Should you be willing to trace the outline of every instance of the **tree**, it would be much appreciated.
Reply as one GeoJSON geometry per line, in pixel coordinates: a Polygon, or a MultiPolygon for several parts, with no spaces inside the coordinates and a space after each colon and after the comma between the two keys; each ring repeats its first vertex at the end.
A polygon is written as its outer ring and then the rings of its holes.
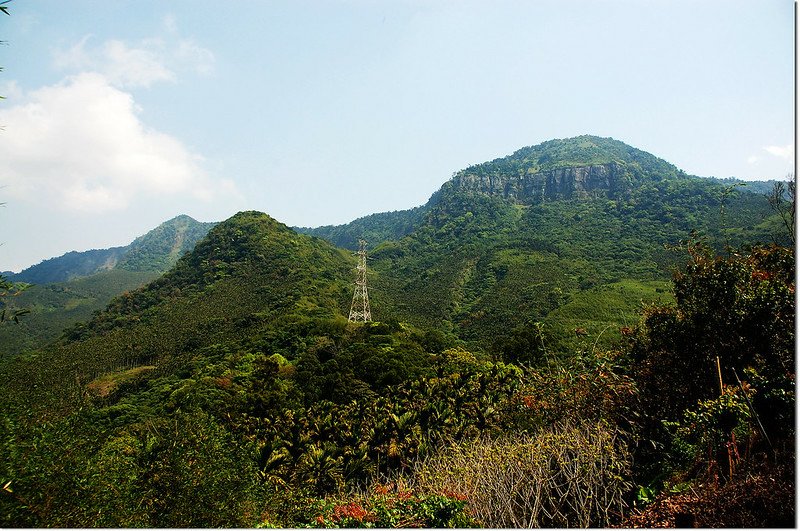
{"type": "Polygon", "coordinates": [[[766,194],[768,200],[771,208],[778,214],[791,239],[792,245],[795,245],[795,217],[796,195],[796,184],[793,174],[788,174],[786,182],[782,181],[775,182],[772,190],[766,194]]]}
{"type": "Polygon", "coordinates": [[[781,247],[764,247],[735,252],[728,256],[714,256],[708,248],[692,248],[692,260],[683,272],[677,273],[674,282],[676,306],[652,307],[647,310],[632,349],[637,377],[644,397],[650,397],[652,410],[647,413],[654,418],[678,418],[686,408],[701,400],[717,396],[719,387],[716,360],[720,360],[723,376],[728,384],[733,380],[732,369],[740,375],[749,367],[766,377],[774,378],[791,371],[794,365],[794,273],[794,260],[792,250],[781,247]]]}
{"type": "Polygon", "coordinates": [[[9,306],[8,298],[18,295],[28,286],[13,283],[4,277],[0,275],[0,323],[7,321],[13,321],[17,323],[20,316],[30,313],[30,309],[16,309],[9,306]]]}
{"type": "MultiPolygon", "coordinates": [[[[7,4],[11,2],[11,0],[5,0],[1,2],[0,3],[0,12],[2,12],[10,16],[10,13],[9,13],[7,4]]],[[[0,99],[5,99],[4,96],[0,96],[0,99]]],[[[5,41],[0,41],[0,44],[5,43],[5,41]]],[[[2,67],[0,67],[0,71],[2,71],[2,67]]]]}
{"type": "Polygon", "coordinates": [[[716,470],[729,480],[733,479],[734,463],[740,456],[754,455],[794,444],[794,422],[795,269],[793,249],[775,246],[731,251],[727,256],[714,256],[709,248],[697,246],[690,248],[692,260],[674,279],[675,306],[650,306],[646,311],[629,351],[633,362],[631,373],[639,390],[634,409],[638,411],[638,430],[642,439],[654,444],[638,444],[636,480],[642,485],[655,484],[695,463],[708,465],[695,467],[693,473],[716,470]]]}

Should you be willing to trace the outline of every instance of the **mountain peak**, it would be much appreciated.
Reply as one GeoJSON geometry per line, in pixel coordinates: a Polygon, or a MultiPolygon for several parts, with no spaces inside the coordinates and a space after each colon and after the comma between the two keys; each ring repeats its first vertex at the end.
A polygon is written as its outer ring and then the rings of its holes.
{"type": "Polygon", "coordinates": [[[176,304],[184,308],[191,307],[193,312],[202,305],[207,309],[201,312],[203,321],[218,318],[213,310],[240,317],[267,310],[286,309],[302,300],[305,308],[315,307],[326,316],[341,314],[349,289],[348,282],[352,265],[350,255],[319,239],[300,234],[266,214],[258,211],[242,211],[217,224],[188,252],[181,257],[170,270],[141,289],[117,297],[85,327],[76,328],[71,337],[80,337],[89,329],[99,331],[114,328],[120,323],[138,320],[127,318],[158,306],[176,304]]]}
{"type": "Polygon", "coordinates": [[[92,275],[99,272],[114,269],[123,269],[128,271],[160,273],[167,270],[217,223],[201,223],[187,215],[181,214],[161,224],[127,245],[105,249],[96,249],[85,251],[71,251],[61,256],[48,259],[27,268],[20,273],[9,275],[12,280],[41,284],[64,282],[92,275]]]}
{"type": "Polygon", "coordinates": [[[181,214],[161,224],[144,235],[137,238],[131,243],[118,266],[123,269],[138,271],[165,271],[196,244],[216,223],[205,223],[199,222],[187,215],[181,214]]]}
{"type": "Polygon", "coordinates": [[[457,173],[445,187],[461,191],[503,197],[520,203],[536,203],[549,200],[591,197],[601,195],[613,197],[626,193],[639,182],[676,178],[682,174],[676,167],[653,155],[628,145],[618,140],[589,135],[576,137],[550,140],[537,145],[519,149],[511,155],[488,162],[471,166],[457,173]]]}

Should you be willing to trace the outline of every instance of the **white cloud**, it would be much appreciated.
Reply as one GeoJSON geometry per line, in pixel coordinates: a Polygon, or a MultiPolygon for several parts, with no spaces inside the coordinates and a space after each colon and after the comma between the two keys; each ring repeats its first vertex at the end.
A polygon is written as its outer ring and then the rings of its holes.
{"type": "Polygon", "coordinates": [[[114,85],[121,88],[147,88],[158,82],[177,82],[179,72],[188,70],[205,76],[213,72],[215,58],[213,53],[191,39],[170,39],[169,43],[159,38],[147,39],[133,45],[114,39],[106,41],[98,46],[90,46],[91,34],[68,49],[54,51],[54,62],[57,68],[72,72],[84,72],[88,71],[101,73],[114,85]]]}
{"type": "Polygon", "coordinates": [[[105,63],[104,73],[112,83],[124,87],[148,87],[157,82],[163,81],[176,82],[176,74],[165,66],[158,53],[144,48],[131,48],[121,41],[111,40],[104,43],[102,52],[105,63]]]}
{"type": "Polygon", "coordinates": [[[55,65],[60,69],[76,72],[84,72],[88,71],[100,73],[116,86],[124,88],[147,87],[159,81],[176,81],[176,74],[166,66],[158,50],[160,44],[156,40],[147,41],[145,46],[133,48],[118,40],[108,40],[99,47],[91,48],[87,45],[92,36],[86,36],[67,50],[54,52],[55,65]]]}
{"type": "Polygon", "coordinates": [[[753,155],[747,158],[747,163],[750,164],[754,164],[760,160],[758,156],[753,155]]]}
{"type": "Polygon", "coordinates": [[[772,155],[789,161],[793,159],[794,155],[794,148],[793,144],[789,144],[785,146],[765,146],[763,149],[772,155]]]}
{"type": "Polygon", "coordinates": [[[197,73],[203,75],[210,75],[213,71],[215,58],[212,52],[200,46],[194,41],[190,39],[184,39],[179,42],[178,47],[175,53],[175,57],[184,64],[188,65],[197,73]]]}
{"type": "Polygon", "coordinates": [[[178,139],[143,125],[137,114],[138,110],[132,95],[114,86],[106,76],[98,73],[83,73],[70,77],[56,85],[44,87],[30,93],[20,104],[0,112],[0,123],[5,125],[5,133],[0,144],[0,176],[8,194],[20,198],[45,202],[57,209],[90,212],[105,212],[125,209],[134,199],[183,195],[202,201],[209,201],[219,194],[228,197],[239,195],[232,183],[213,181],[202,168],[203,158],[188,150],[178,139]]]}

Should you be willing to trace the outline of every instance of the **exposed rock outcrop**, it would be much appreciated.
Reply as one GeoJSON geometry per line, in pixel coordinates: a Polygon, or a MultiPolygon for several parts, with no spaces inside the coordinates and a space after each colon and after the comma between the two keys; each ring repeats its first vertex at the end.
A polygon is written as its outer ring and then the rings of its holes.
{"type": "Polygon", "coordinates": [[[616,197],[630,190],[632,183],[632,176],[625,164],[613,162],[607,164],[603,164],[557,168],[540,172],[515,175],[497,173],[492,175],[481,175],[465,172],[458,173],[451,181],[451,186],[458,191],[497,196],[516,202],[531,204],[550,200],[597,197],[616,197]]]}

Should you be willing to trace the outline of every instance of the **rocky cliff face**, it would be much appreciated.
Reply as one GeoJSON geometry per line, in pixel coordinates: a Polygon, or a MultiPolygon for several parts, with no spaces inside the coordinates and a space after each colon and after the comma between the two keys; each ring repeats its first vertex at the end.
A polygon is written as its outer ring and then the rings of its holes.
{"type": "Polygon", "coordinates": [[[625,164],[613,163],[557,168],[540,172],[514,175],[498,173],[491,175],[479,175],[465,171],[458,174],[453,178],[450,184],[457,191],[499,196],[515,202],[533,204],[551,200],[562,199],[600,197],[615,197],[625,194],[631,187],[632,177],[625,164]]]}

